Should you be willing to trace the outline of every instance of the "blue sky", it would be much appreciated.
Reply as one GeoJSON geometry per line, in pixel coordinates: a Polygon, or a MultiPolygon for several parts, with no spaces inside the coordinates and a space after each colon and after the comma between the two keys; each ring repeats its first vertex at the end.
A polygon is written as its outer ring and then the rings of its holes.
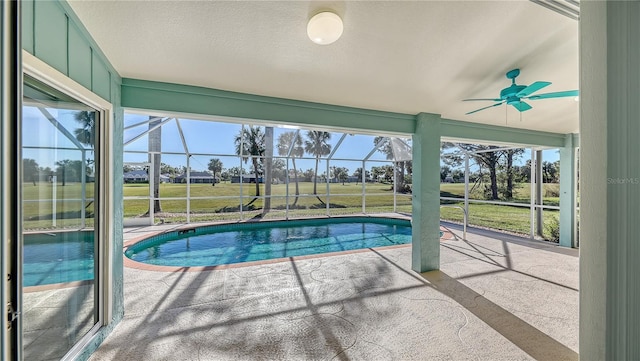
{"type": "MultiPolygon", "coordinates": [[[[220,158],[224,168],[239,166],[238,158],[233,156],[235,152],[234,140],[241,130],[241,124],[192,120],[180,118],[179,122],[185,138],[190,153],[208,153],[216,155],[203,156],[195,155],[191,157],[191,170],[206,170],[210,158],[220,158]],[[222,156],[226,154],[231,157],[222,156]]],[[[358,134],[347,135],[333,157],[330,166],[345,167],[352,173],[358,168],[362,166],[361,160],[369,154],[374,147],[374,136],[358,134]],[[341,159],[354,159],[354,161],[346,161],[341,159]]],[[[162,127],[162,152],[185,152],[175,120],[172,120],[162,127]]],[[[180,167],[186,165],[186,156],[162,155],[162,162],[175,167],[180,167]]],[[[376,151],[366,164],[366,168],[387,164],[385,154],[376,151]]],[[[136,150],[145,151],[148,146],[148,136],[144,136],[124,148],[127,150],[136,150]]],[[[126,131],[123,138],[126,142],[148,129],[148,125],[144,124],[126,131]]],[[[125,119],[125,127],[147,120],[148,116],[126,114],[125,119]]],[[[315,167],[315,159],[295,159],[298,169],[306,170],[315,167]]],[[[329,142],[333,151],[344,133],[338,132],[332,132],[329,142]]],[[[146,161],[146,155],[125,154],[125,161],[140,162],[146,161]]],[[[294,131],[296,129],[276,127],[274,131],[274,144],[276,144],[280,135],[286,132],[294,131]]],[[[319,174],[326,170],[326,161],[321,161],[319,165],[319,174]]],[[[305,139],[306,129],[301,130],[301,136],[305,139]]],[[[277,147],[274,151],[274,156],[278,156],[277,147]]]]}
{"type": "MultiPolygon", "coordinates": [[[[233,155],[235,151],[234,139],[241,129],[241,124],[183,119],[179,119],[190,153],[207,153],[218,154],[214,156],[193,155],[191,159],[191,169],[195,171],[206,170],[209,160],[214,157],[221,159],[224,168],[240,166],[240,161],[233,155]]],[[[55,162],[66,159],[81,160],[82,154],[73,143],[52,125],[37,108],[25,106],[23,110],[24,125],[23,138],[23,158],[35,159],[39,166],[55,169],[55,162]],[[41,149],[30,149],[31,145],[41,149]],[[54,152],[51,148],[58,148],[54,152]]],[[[370,135],[354,134],[346,137],[334,155],[329,166],[346,167],[351,174],[362,165],[361,161],[373,149],[375,136],[370,135]],[[354,161],[346,161],[341,159],[354,159],[354,161]]],[[[172,152],[183,153],[184,149],[175,120],[171,120],[162,127],[162,152],[172,152]]],[[[75,110],[47,109],[71,134],[79,125],[74,118],[75,110]]],[[[162,162],[175,167],[186,166],[186,157],[182,155],[169,155],[163,154],[162,162]]],[[[386,155],[376,151],[365,165],[368,171],[374,166],[386,165],[386,155]]],[[[135,150],[146,151],[148,146],[148,136],[143,136],[125,147],[125,150],[135,150]]],[[[126,142],[148,129],[148,124],[144,124],[125,131],[123,140],[126,142]]],[[[125,127],[142,122],[149,118],[145,115],[125,114],[125,127]]],[[[305,170],[315,168],[315,159],[297,159],[296,163],[297,169],[305,170]]],[[[124,162],[147,162],[146,154],[124,154],[124,162]]],[[[554,149],[543,151],[543,160],[552,162],[559,159],[559,152],[554,149]]],[[[274,129],[274,141],[277,145],[278,136],[295,129],[279,127],[274,129]]],[[[343,133],[333,132],[329,142],[334,150],[343,133]]],[[[528,149],[517,163],[522,164],[530,157],[528,149]]],[[[319,173],[326,172],[326,162],[322,160],[319,164],[319,173]]],[[[93,158],[93,152],[88,150],[86,155],[89,159],[93,158]]],[[[307,130],[301,130],[301,134],[304,138],[307,130]]],[[[243,164],[247,170],[250,165],[243,164]]]]}
{"type": "MultiPolygon", "coordinates": [[[[206,170],[209,160],[214,157],[221,159],[224,168],[229,168],[241,165],[238,158],[234,157],[235,149],[234,140],[241,128],[241,124],[193,120],[180,118],[179,122],[182,130],[190,153],[199,153],[216,154],[207,156],[193,155],[190,161],[191,169],[195,171],[206,170]]],[[[373,149],[375,136],[358,134],[346,136],[329,165],[348,168],[350,174],[362,165],[361,160],[373,149]],[[345,161],[340,159],[354,159],[354,161],[345,161]]],[[[162,126],[162,151],[184,153],[184,148],[175,119],[162,126]]],[[[162,162],[175,167],[181,167],[186,165],[186,157],[182,155],[162,155],[162,162]]],[[[148,145],[148,139],[146,135],[124,147],[126,151],[137,150],[146,152],[148,145]]],[[[380,152],[375,152],[366,164],[366,169],[370,170],[372,166],[379,166],[387,164],[386,155],[380,152]]],[[[125,131],[123,141],[127,142],[148,129],[148,124],[143,124],[125,131]]],[[[125,114],[125,127],[149,120],[147,115],[125,114]]],[[[124,162],[147,162],[147,156],[143,154],[131,154],[125,153],[124,162]]],[[[312,159],[297,159],[296,164],[298,169],[306,170],[314,167],[316,162],[312,159]]],[[[557,150],[546,150],[543,155],[544,160],[553,162],[559,158],[557,150]]],[[[285,132],[295,131],[295,129],[279,127],[274,129],[274,144],[277,144],[278,137],[285,132]]],[[[333,131],[329,142],[334,150],[343,133],[333,131]]],[[[326,169],[326,161],[321,161],[319,165],[319,173],[323,173],[326,169]]],[[[528,158],[528,149],[518,163],[523,164],[528,158]]],[[[307,130],[302,129],[301,133],[303,140],[307,130]]],[[[247,169],[251,165],[242,163],[247,169]]],[[[273,155],[278,156],[276,148],[273,155]]]]}
{"type": "MultiPolygon", "coordinates": [[[[82,151],[67,137],[62,134],[43,114],[37,107],[25,106],[23,109],[23,127],[22,138],[23,152],[22,157],[26,159],[35,159],[39,166],[44,168],[48,167],[54,170],[56,162],[67,159],[70,160],[82,160],[82,151]]],[[[75,111],[69,110],[50,108],[45,109],[73,136],[74,129],[78,128],[79,124],[74,117],[75,111]]],[[[89,149],[85,153],[88,159],[93,159],[93,151],[89,149]]]]}

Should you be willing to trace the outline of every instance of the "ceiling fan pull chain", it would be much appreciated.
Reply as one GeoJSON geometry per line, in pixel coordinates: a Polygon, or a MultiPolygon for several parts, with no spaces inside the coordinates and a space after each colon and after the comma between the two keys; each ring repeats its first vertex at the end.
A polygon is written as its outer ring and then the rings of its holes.
{"type": "Polygon", "coordinates": [[[505,105],[505,125],[508,125],[508,108],[506,102],[505,105]]]}

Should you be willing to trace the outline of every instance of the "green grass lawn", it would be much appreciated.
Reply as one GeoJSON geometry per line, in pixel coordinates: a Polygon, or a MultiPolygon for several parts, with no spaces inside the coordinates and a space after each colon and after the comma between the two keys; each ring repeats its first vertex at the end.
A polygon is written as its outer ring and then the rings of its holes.
{"type": "MultiPolygon", "coordinates": [[[[238,212],[240,195],[246,210],[262,209],[263,205],[263,199],[259,198],[253,202],[256,192],[255,184],[243,184],[219,183],[214,186],[210,184],[192,184],[190,191],[191,200],[190,204],[192,213],[213,213],[238,212]],[[204,197],[230,197],[214,199],[196,199],[204,197]]],[[[289,184],[289,205],[291,209],[320,210],[326,213],[326,205],[328,201],[332,210],[345,209],[357,209],[358,213],[362,211],[362,184],[348,183],[330,183],[330,196],[326,197],[327,187],[326,183],[318,183],[317,188],[318,197],[313,195],[313,182],[300,182],[299,187],[300,196],[294,208],[295,194],[295,184],[289,184]]],[[[366,184],[366,209],[378,207],[384,207],[389,211],[393,211],[393,192],[390,185],[377,183],[375,184],[366,184]]],[[[275,210],[286,208],[287,198],[287,186],[283,184],[273,184],[271,192],[271,208],[275,210]]],[[[125,217],[138,216],[148,212],[148,200],[125,200],[125,217]]],[[[186,184],[160,184],[160,198],[166,198],[186,197],[186,184]]],[[[186,212],[186,200],[163,200],[161,204],[162,211],[166,213],[181,213],[186,212]]],[[[124,197],[148,195],[149,189],[147,184],[124,184],[124,197]]],[[[398,195],[398,204],[410,204],[410,197],[398,195]]],[[[260,194],[264,196],[264,184],[260,184],[260,194]]],[[[314,214],[319,212],[310,212],[314,214]]]]}
{"type": "MultiPolygon", "coordinates": [[[[256,192],[255,184],[233,184],[226,182],[215,184],[192,184],[190,191],[190,221],[239,220],[239,198],[242,194],[243,219],[261,215],[264,201],[261,197],[254,200],[256,192]],[[197,199],[210,197],[222,197],[215,199],[197,199]]],[[[330,183],[329,188],[330,196],[326,197],[327,183],[317,183],[318,198],[313,193],[313,182],[299,182],[300,196],[295,206],[295,184],[289,184],[289,218],[327,215],[326,202],[330,203],[330,215],[344,215],[362,212],[362,183],[330,183]]],[[[469,223],[473,225],[523,234],[529,234],[529,208],[470,203],[469,223]]],[[[25,228],[30,229],[52,228],[52,202],[29,202],[34,199],[52,199],[53,185],[44,182],[35,185],[26,182],[23,186],[25,228]]],[[[56,228],[74,228],[80,226],[79,214],[84,202],[70,200],[81,198],[81,184],[69,183],[63,187],[59,183],[56,187],[56,228]]],[[[368,183],[366,187],[365,213],[378,213],[393,212],[393,192],[390,184],[368,183]]],[[[186,222],[187,201],[183,199],[162,199],[162,212],[155,216],[157,221],[168,222],[186,222]]],[[[285,184],[273,184],[272,189],[271,211],[264,218],[281,218],[285,216],[287,188],[285,184]]],[[[148,212],[149,200],[124,200],[124,214],[126,218],[143,216],[148,212]]],[[[187,184],[162,183],[160,187],[160,198],[187,198],[187,184]]],[[[149,184],[124,184],[124,197],[146,197],[149,192],[149,184]]],[[[464,198],[464,184],[441,184],[441,196],[464,198]]],[[[528,203],[530,190],[529,184],[517,184],[512,202],[528,203]]],[[[397,194],[397,211],[411,214],[411,194],[397,194]]],[[[442,208],[441,219],[462,223],[462,213],[458,209],[442,208]]],[[[558,197],[544,197],[544,205],[558,205],[558,197]]],[[[558,189],[558,184],[545,184],[545,192],[551,194],[558,189]]],[[[549,223],[552,217],[557,217],[557,211],[545,211],[545,223],[549,223]]],[[[93,184],[87,184],[86,197],[93,198],[93,184]]],[[[93,226],[93,219],[89,217],[86,221],[87,226],[93,226]]],[[[92,215],[93,204],[87,208],[87,215],[92,215]]],[[[447,204],[462,204],[462,202],[442,201],[447,204]]],[[[264,184],[260,184],[260,194],[264,195],[264,184]]],[[[91,202],[85,201],[84,207],[91,202]]]]}

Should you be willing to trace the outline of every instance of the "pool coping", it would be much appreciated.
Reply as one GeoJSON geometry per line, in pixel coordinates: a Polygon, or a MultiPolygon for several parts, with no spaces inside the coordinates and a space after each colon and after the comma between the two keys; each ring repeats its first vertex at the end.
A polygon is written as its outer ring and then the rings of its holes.
{"type": "MultiPolygon", "coordinates": [[[[154,265],[135,261],[127,257],[125,253],[129,248],[137,243],[156,236],[166,233],[210,226],[220,226],[228,224],[253,223],[256,222],[280,222],[289,220],[278,219],[257,221],[253,220],[247,221],[216,222],[200,223],[196,225],[192,224],[186,224],[167,230],[162,230],[150,233],[130,239],[123,244],[123,265],[129,268],[148,271],[163,272],[195,272],[221,270],[263,265],[303,260],[368,252],[375,250],[392,249],[410,247],[411,243],[360,249],[307,255],[277,258],[266,260],[244,262],[210,266],[166,266],[154,265]]],[[[445,227],[441,225],[440,230],[443,234],[439,241],[455,240],[459,238],[445,227]]],[[[407,218],[401,217],[387,217],[381,216],[373,217],[369,216],[364,218],[378,218],[407,220],[407,218]]],[[[327,217],[314,217],[312,218],[288,219],[291,220],[327,219],[327,217]]],[[[347,216],[345,217],[334,217],[337,218],[362,218],[362,216],[347,216]]]]}
{"type": "Polygon", "coordinates": [[[78,287],[94,283],[94,279],[88,280],[65,282],[49,284],[29,286],[23,286],[23,293],[30,293],[54,290],[64,289],[74,287],[78,287]]]}

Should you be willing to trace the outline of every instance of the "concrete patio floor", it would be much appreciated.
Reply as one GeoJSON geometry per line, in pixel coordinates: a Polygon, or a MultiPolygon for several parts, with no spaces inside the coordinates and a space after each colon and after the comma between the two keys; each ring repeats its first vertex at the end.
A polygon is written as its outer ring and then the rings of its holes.
{"type": "MultiPolygon", "coordinates": [[[[555,245],[471,228],[466,240],[441,241],[441,270],[422,274],[411,271],[411,247],[373,249],[365,252],[203,272],[159,272],[124,268],[125,302],[125,317],[89,360],[543,360],[578,360],[578,250],[560,248],[555,245]]],[[[158,227],[124,231],[126,240],[158,229],[158,227]]],[[[463,234],[452,225],[448,225],[459,235],[463,234]]]]}

